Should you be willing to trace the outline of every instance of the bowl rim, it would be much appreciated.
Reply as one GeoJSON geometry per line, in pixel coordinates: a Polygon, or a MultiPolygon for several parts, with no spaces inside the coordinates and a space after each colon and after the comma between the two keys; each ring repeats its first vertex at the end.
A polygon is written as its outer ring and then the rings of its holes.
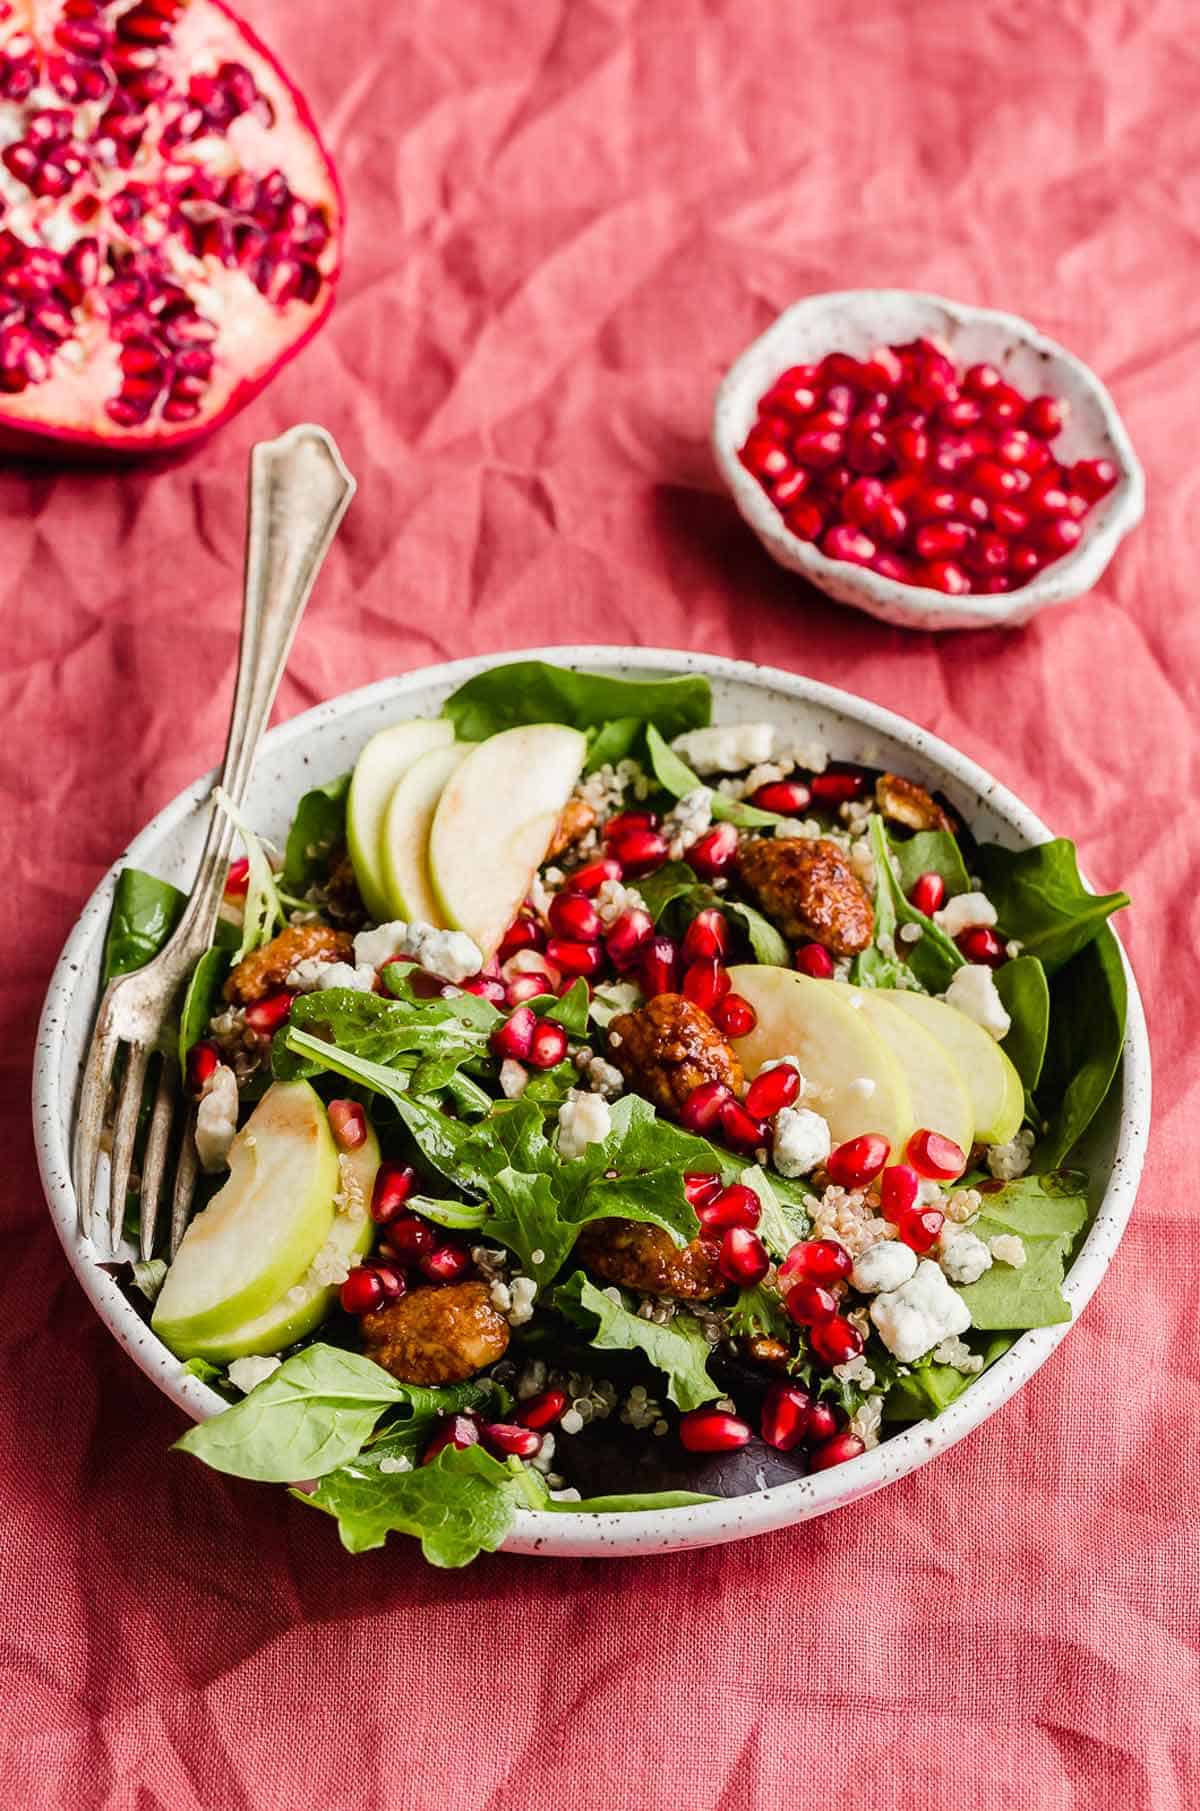
{"type": "MultiPolygon", "coordinates": [[[[1121,947],[1128,988],[1128,1013],[1121,1068],[1120,1126],[1111,1171],[1089,1232],[1064,1282],[1073,1317],[1059,1326],[1027,1331],[938,1418],[915,1423],[848,1464],[747,1495],[652,1511],[575,1515],[519,1509],[503,1551],[578,1557],[611,1557],[717,1544],[800,1522],[862,1497],[921,1466],[965,1437],[1032,1377],[1075,1323],[1108,1267],[1132,1210],[1148,1140],[1150,1113],[1150,1059],[1144,1014],[1134,974],[1121,947]]],[[[66,1126],[74,1123],[76,1082],[63,1078],[57,1027],[86,973],[107,922],[114,884],[121,869],[147,858],[208,794],[212,774],[183,789],[140,830],[97,884],[71,932],[51,976],[38,1028],[33,1080],[33,1120],[39,1169],[51,1217],[71,1267],[106,1328],[159,1389],[197,1421],[228,1406],[222,1397],[183,1368],[129,1304],[77,1225],[66,1126]]],[[[1043,821],[976,762],[912,721],[840,688],[769,666],[701,653],[633,646],[571,645],[508,651],[424,667],[341,694],[290,719],[268,732],[267,752],[282,750],[342,715],[432,684],[456,686],[478,673],[521,660],[540,659],[594,671],[696,672],[833,710],[914,750],[983,800],[1028,844],[1052,836],[1043,821]]]]}
{"type": "Polygon", "coordinates": [[[933,629],[1019,625],[1044,608],[1074,600],[1098,581],[1123,539],[1144,517],[1145,475],[1117,406],[1102,379],[1085,361],[1022,317],[1009,312],[960,302],[923,290],[864,288],[814,293],[791,304],[741,351],[717,387],[710,435],[714,459],[742,517],[774,559],[827,592],[836,584],[838,600],[910,627],[933,629]],[[1025,344],[1069,370],[1092,397],[1101,414],[1121,476],[1105,501],[1105,515],[1091,524],[1074,550],[1047,567],[1042,575],[1019,590],[994,596],[974,591],[956,599],[927,587],[903,584],[866,568],[827,558],[814,544],[795,537],[756,481],[741,464],[725,419],[763,348],[775,341],[785,344],[794,325],[806,316],[835,307],[892,301],[897,297],[940,310],[957,323],[982,322],[1025,344]],[[856,602],[845,594],[850,588],[860,594],[856,602]]]}

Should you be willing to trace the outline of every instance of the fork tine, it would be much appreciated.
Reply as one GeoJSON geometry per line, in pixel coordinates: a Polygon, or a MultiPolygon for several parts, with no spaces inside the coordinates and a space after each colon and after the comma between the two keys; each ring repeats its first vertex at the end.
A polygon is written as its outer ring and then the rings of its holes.
{"type": "Polygon", "coordinates": [[[140,1248],[142,1260],[152,1258],[169,1137],[178,1085],[178,1068],[173,1051],[163,1052],[143,1163],[140,1203],[140,1248]]]}
{"type": "Polygon", "coordinates": [[[197,1178],[198,1162],[195,1140],[196,1110],[194,1104],[188,1112],[183,1132],[174,1184],[170,1237],[169,1258],[174,1259],[189,1221],[197,1178]]]}
{"type": "Polygon", "coordinates": [[[149,1055],[149,1046],[143,1041],[129,1042],[113,1131],[110,1180],[109,1228],[111,1253],[115,1256],[120,1243],[143,1089],[149,1055]]]}
{"type": "Polygon", "coordinates": [[[97,1172],[107,1103],[119,1041],[107,1002],[102,1002],[86,1063],[77,1120],[74,1171],[80,1233],[99,1245],[95,1197],[97,1172]]]}

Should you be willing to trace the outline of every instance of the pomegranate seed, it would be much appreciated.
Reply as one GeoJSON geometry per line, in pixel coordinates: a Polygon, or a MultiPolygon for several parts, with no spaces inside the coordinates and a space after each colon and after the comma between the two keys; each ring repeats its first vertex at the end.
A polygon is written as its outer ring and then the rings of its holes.
{"type": "Polygon", "coordinates": [[[844,448],[844,435],[839,427],[807,428],[796,436],[792,443],[792,453],[796,462],[809,469],[823,469],[835,465],[842,456],[844,448]]]}
{"type": "Polygon", "coordinates": [[[966,1155],[959,1145],[945,1136],[927,1128],[921,1128],[911,1136],[906,1147],[906,1155],[911,1165],[922,1178],[938,1181],[949,1181],[961,1175],[966,1166],[966,1155]]]}
{"type": "Polygon", "coordinates": [[[684,1192],[689,1203],[695,1209],[711,1205],[723,1192],[722,1178],[718,1173],[700,1172],[686,1172],[683,1177],[684,1192]]]}
{"type": "Polygon", "coordinates": [[[1010,547],[1007,539],[997,534],[979,535],[966,553],[966,562],[971,571],[984,578],[1005,574],[1009,563],[1010,547]]]}
{"type": "Polygon", "coordinates": [[[979,363],[968,368],[964,374],[963,387],[970,394],[978,398],[987,399],[1003,386],[1004,381],[999,370],[991,364],[979,363]]]}
{"type": "Polygon", "coordinates": [[[418,1215],[401,1208],[387,1224],[386,1238],[389,1247],[402,1262],[415,1263],[436,1249],[440,1235],[439,1231],[418,1215]]]}
{"type": "Polygon", "coordinates": [[[838,525],[828,529],[821,540],[821,550],[827,557],[860,565],[869,565],[877,551],[875,543],[859,529],[846,525],[838,525]]]}
{"type": "Polygon", "coordinates": [[[1043,564],[1043,554],[1025,543],[1013,547],[1010,557],[1010,566],[1013,576],[1022,582],[1036,574],[1043,564]]]}
{"type": "Polygon", "coordinates": [[[810,1413],[807,1430],[807,1437],[810,1441],[821,1442],[828,1440],[837,1432],[841,1424],[839,1412],[826,1402],[819,1401],[814,1403],[810,1413]]]}
{"type": "Polygon", "coordinates": [[[883,1171],[880,1184],[881,1210],[885,1218],[896,1224],[899,1214],[912,1208],[916,1201],[920,1187],[920,1177],[910,1164],[900,1163],[888,1167],[883,1171]]]}
{"type": "Polygon", "coordinates": [[[392,1161],[385,1161],[380,1165],[375,1178],[370,1211],[371,1217],[377,1224],[387,1225],[402,1211],[416,1183],[416,1174],[411,1166],[392,1161]]]}
{"type": "Polygon", "coordinates": [[[860,381],[869,388],[889,392],[896,390],[903,378],[903,366],[897,353],[890,347],[882,346],[873,350],[860,366],[860,381]]]}
{"type": "Polygon", "coordinates": [[[556,986],[549,974],[544,971],[522,973],[505,985],[503,1001],[513,1008],[524,1006],[533,999],[556,992],[556,986]]]}
{"type": "Polygon", "coordinates": [[[422,1465],[431,1463],[443,1449],[449,1446],[462,1450],[479,1442],[480,1434],[478,1424],[469,1416],[462,1413],[446,1417],[422,1454],[422,1465]]]}
{"type": "Polygon", "coordinates": [[[627,874],[634,877],[642,877],[662,866],[668,858],[668,846],[664,837],[656,831],[648,829],[628,830],[610,844],[614,858],[618,860],[627,874]]]}
{"type": "Polygon", "coordinates": [[[606,882],[620,882],[624,876],[621,864],[612,857],[605,857],[590,862],[573,871],[567,878],[566,887],[572,891],[594,896],[606,882]]]}
{"type": "Polygon", "coordinates": [[[772,406],[781,410],[785,415],[799,418],[812,413],[816,409],[818,398],[817,393],[810,383],[801,381],[787,382],[780,380],[768,394],[772,406]]]}
{"type": "Polygon", "coordinates": [[[1027,500],[1030,512],[1038,518],[1049,519],[1069,516],[1071,507],[1071,499],[1069,494],[1051,473],[1049,482],[1037,482],[1030,489],[1027,500]]]}
{"type": "Polygon", "coordinates": [[[799,1095],[802,1079],[799,1072],[791,1063],[783,1062],[760,1073],[749,1086],[745,1098],[746,1109],[752,1116],[762,1120],[772,1119],[780,1110],[791,1105],[799,1095]]]}
{"type": "Polygon", "coordinates": [[[1014,425],[1021,420],[1027,405],[1021,393],[1012,386],[1002,383],[991,395],[987,402],[985,413],[986,420],[993,425],[999,427],[1014,425]]]}
{"type": "Polygon", "coordinates": [[[367,1140],[368,1128],[364,1110],[358,1102],[346,1099],[336,1099],[329,1102],[327,1112],[330,1125],[335,1141],[342,1149],[348,1151],[360,1148],[367,1140]]]}
{"type": "Polygon", "coordinates": [[[482,1442],[497,1454],[504,1457],[514,1456],[523,1459],[530,1459],[540,1451],[542,1443],[541,1436],[534,1430],[523,1425],[494,1423],[484,1425],[481,1431],[482,1442]]]}
{"type": "Polygon", "coordinates": [[[783,816],[795,816],[807,809],[811,801],[811,792],[804,783],[793,781],[780,781],[766,784],[755,791],[750,802],[759,809],[773,812],[783,816]]]}
{"type": "Polygon", "coordinates": [[[522,1426],[540,1432],[558,1423],[568,1406],[568,1397],[564,1391],[551,1387],[529,1399],[517,1410],[517,1421],[522,1426]]]}
{"type": "Polygon", "coordinates": [[[538,1020],[532,1033],[526,1061],[533,1067],[542,1070],[554,1068],[565,1059],[568,1049],[567,1033],[563,1026],[551,1020],[538,1020]]]}
{"type": "Polygon", "coordinates": [[[605,948],[610,961],[617,972],[625,972],[636,965],[643,950],[654,934],[653,920],[645,909],[634,907],[622,912],[610,927],[605,938],[605,948]]]}
{"type": "Polygon", "coordinates": [[[249,877],[249,859],[244,857],[231,863],[227,875],[224,890],[226,897],[234,898],[244,897],[248,891],[249,877]]]}
{"type": "Polygon", "coordinates": [[[955,521],[925,524],[917,531],[914,542],[915,550],[922,560],[938,560],[961,553],[970,543],[974,532],[967,524],[955,521]]]}
{"type": "Polygon", "coordinates": [[[1012,468],[1001,464],[994,459],[987,458],[976,461],[972,475],[974,483],[980,492],[988,498],[1003,501],[1008,499],[1020,490],[1020,480],[1012,468]]]}
{"type": "Polygon", "coordinates": [[[221,1061],[220,1051],[215,1043],[209,1040],[200,1040],[191,1046],[187,1054],[186,1066],[187,1086],[190,1093],[198,1097],[207,1082],[215,1072],[221,1061]]]}
{"type": "Polygon", "coordinates": [[[761,1214],[761,1203],[755,1191],[745,1184],[735,1184],[720,1189],[716,1196],[696,1206],[697,1217],[706,1232],[724,1233],[732,1229],[754,1230],[758,1225],[761,1214]]]}
{"type": "Polygon", "coordinates": [[[968,963],[997,967],[1001,966],[1006,960],[1005,946],[994,930],[985,926],[972,926],[960,933],[954,941],[968,963]]]}
{"type": "Polygon", "coordinates": [[[837,1297],[825,1286],[814,1283],[800,1283],[786,1292],[785,1305],[788,1315],[797,1325],[810,1327],[835,1315],[838,1307],[837,1297]]]}
{"type": "Polygon", "coordinates": [[[1082,537],[1083,529],[1078,521],[1065,517],[1049,521],[1040,528],[1037,536],[1039,544],[1049,559],[1053,560],[1073,550],[1082,537]]]}
{"type": "Polygon", "coordinates": [[[923,1209],[911,1208],[898,1210],[895,1218],[899,1239],[919,1255],[927,1253],[938,1240],[944,1224],[944,1215],[938,1210],[929,1208],[923,1209]]]}
{"type": "Polygon", "coordinates": [[[724,1233],[717,1265],[727,1281],[742,1287],[753,1287],[765,1277],[770,1266],[770,1261],[765,1245],[755,1232],[743,1227],[733,1227],[724,1233]]]}
{"type": "Polygon", "coordinates": [[[739,460],[754,477],[764,484],[784,478],[793,468],[792,461],[775,440],[768,435],[752,432],[738,454],[739,460]]]}
{"type": "Polygon", "coordinates": [[[874,571],[885,577],[902,583],[911,584],[915,582],[915,572],[912,564],[901,556],[888,552],[877,554],[871,564],[874,571]]]}
{"type": "Polygon", "coordinates": [[[291,992],[276,992],[245,1008],[245,1024],[260,1035],[272,1035],[289,1017],[294,996],[291,992]]]}
{"type": "Polygon", "coordinates": [[[792,505],[785,513],[785,527],[800,540],[815,541],[824,527],[825,517],[820,505],[810,498],[802,498],[799,502],[792,505]]]}
{"type": "Polygon", "coordinates": [[[752,1437],[752,1430],[748,1424],[734,1415],[716,1408],[700,1408],[682,1416],[679,1425],[679,1439],[686,1451],[697,1453],[719,1453],[737,1450],[746,1446],[752,1437]]]}
{"type": "Polygon", "coordinates": [[[861,1437],[847,1431],[836,1435],[815,1447],[810,1456],[809,1463],[810,1471],[822,1471],[844,1463],[861,1455],[867,1449],[861,1437]]]}
{"type": "Polygon", "coordinates": [[[951,429],[963,430],[977,425],[982,420],[983,408],[976,398],[961,396],[951,401],[944,402],[938,406],[938,420],[951,429]]]}
{"type": "Polygon", "coordinates": [[[487,1000],[498,1006],[509,1004],[509,993],[504,984],[491,977],[480,974],[457,983],[462,991],[487,1000]]]}
{"type": "Polygon", "coordinates": [[[404,1271],[392,1263],[373,1261],[371,1266],[378,1277],[384,1293],[385,1304],[398,1300],[406,1293],[408,1284],[404,1271]]]}
{"type": "Polygon", "coordinates": [[[738,852],[738,832],[732,824],[723,822],[716,825],[697,840],[685,854],[685,860],[700,877],[707,879],[716,878],[723,874],[738,852]]]}
{"type": "Polygon", "coordinates": [[[759,1121],[753,1118],[739,1102],[731,1098],[722,1105],[719,1115],[720,1131],[725,1140],[736,1149],[752,1153],[768,1143],[767,1128],[759,1121]]]}
{"type": "Polygon", "coordinates": [[[798,948],[794,955],[794,966],[798,971],[816,979],[831,979],[836,971],[832,956],[818,943],[809,943],[798,948]]]}
{"type": "Polygon", "coordinates": [[[960,507],[959,496],[955,490],[947,486],[921,485],[910,499],[910,512],[915,519],[924,522],[950,519],[958,513],[960,507]]]}
{"type": "Polygon", "coordinates": [[[1046,440],[1052,439],[1064,428],[1069,412],[1069,406],[1065,400],[1048,395],[1040,395],[1033,398],[1026,406],[1023,418],[1025,427],[1032,433],[1046,440]]]}
{"type": "Polygon", "coordinates": [[[731,984],[727,970],[718,961],[702,961],[693,963],[687,967],[683,975],[682,988],[684,996],[703,1011],[711,1012],[730,990],[731,984]]]}
{"type": "Polygon", "coordinates": [[[995,574],[982,580],[977,588],[982,594],[986,595],[1007,592],[1010,588],[1010,581],[1007,574],[995,574]]]}
{"type": "Polygon", "coordinates": [[[376,1267],[360,1265],[351,1270],[339,1289],[340,1306],[348,1313],[355,1316],[362,1316],[379,1308],[385,1301],[385,1286],[376,1267]]]}
{"type": "Polygon", "coordinates": [[[920,585],[950,595],[966,595],[971,589],[969,577],[961,566],[950,560],[940,560],[929,563],[919,570],[918,581],[920,585]]]}
{"type": "Polygon", "coordinates": [[[664,993],[677,991],[679,958],[677,947],[672,939],[662,934],[656,934],[647,941],[642,949],[638,964],[639,979],[642,991],[648,999],[664,993]]]}
{"type": "Polygon", "coordinates": [[[846,1248],[834,1240],[823,1239],[801,1241],[791,1247],[779,1271],[780,1285],[800,1279],[817,1283],[830,1284],[844,1280],[851,1272],[852,1260],[846,1248]]]}
{"type": "Polygon", "coordinates": [[[713,907],[698,913],[688,926],[682,941],[682,957],[685,962],[717,961],[728,955],[732,939],[728,920],[722,912],[713,907]]]}
{"type": "Polygon", "coordinates": [[[838,805],[856,800],[862,797],[867,785],[866,777],[862,772],[834,771],[830,770],[814,776],[810,784],[813,800],[824,806],[838,805]]]}
{"type": "Polygon", "coordinates": [[[592,977],[599,973],[603,962],[603,956],[600,944],[595,942],[579,942],[559,937],[551,937],[546,944],[546,955],[550,962],[565,975],[573,977],[592,977]]]}
{"type": "Polygon", "coordinates": [[[489,1041],[489,1047],[494,1054],[502,1059],[509,1058],[522,1061],[528,1058],[534,1032],[539,1020],[528,1005],[519,1005],[504,1023],[492,1032],[489,1041]]]}
{"type": "Polygon", "coordinates": [[[817,1357],[830,1366],[847,1363],[862,1352],[865,1343],[862,1334],[845,1318],[837,1314],[813,1324],[809,1332],[810,1346],[817,1357]]]}
{"type": "Polygon", "coordinates": [[[808,1393],[797,1386],[778,1381],[772,1384],[767,1391],[760,1420],[760,1434],[765,1443],[779,1451],[790,1451],[804,1439],[808,1431],[812,1401],[808,1393]]]}
{"type": "Polygon", "coordinates": [[[628,832],[649,831],[658,830],[660,823],[659,815],[652,811],[640,811],[628,810],[609,818],[604,828],[605,841],[617,840],[628,832]]]}
{"type": "Polygon", "coordinates": [[[679,1111],[680,1122],[686,1129],[696,1132],[704,1132],[717,1121],[724,1106],[733,1100],[732,1091],[726,1084],[714,1081],[701,1084],[691,1091],[679,1111]]]}
{"type": "Polygon", "coordinates": [[[916,472],[923,470],[927,463],[930,451],[930,440],[923,428],[910,424],[901,424],[893,428],[890,435],[892,447],[897,463],[902,470],[916,472]]]}
{"type": "Polygon", "coordinates": [[[523,950],[540,950],[544,944],[544,933],[536,921],[526,916],[519,916],[508,929],[497,951],[498,961],[503,962],[523,950]]]}
{"type": "Polygon", "coordinates": [[[964,522],[973,528],[986,527],[993,517],[994,509],[1002,506],[992,505],[983,497],[972,493],[959,493],[955,509],[955,518],[964,522]]]}
{"type": "Polygon", "coordinates": [[[882,1170],[890,1154],[890,1143],[880,1133],[866,1133],[844,1142],[832,1151],[826,1163],[826,1168],[832,1182],[846,1189],[860,1189],[870,1183],[882,1170]]]}
{"type": "Polygon", "coordinates": [[[751,1003],[738,993],[730,992],[718,1004],[713,1015],[715,1023],[727,1037],[735,1039],[747,1036],[757,1025],[757,1014],[751,1003]]]}
{"type": "Polygon", "coordinates": [[[892,447],[889,438],[881,428],[869,425],[860,418],[851,423],[846,440],[846,454],[847,462],[853,472],[871,474],[883,471],[892,461],[892,447]]]}
{"type": "Polygon", "coordinates": [[[1070,481],[1074,490],[1092,502],[1098,501],[1109,493],[1117,484],[1120,474],[1116,464],[1106,458],[1076,461],[1069,470],[1070,481]]]}
{"type": "Polygon", "coordinates": [[[941,909],[945,901],[947,892],[946,882],[940,874],[932,871],[926,871],[918,876],[909,894],[910,902],[916,909],[927,917],[932,917],[935,912],[941,909]]]}
{"type": "Polygon", "coordinates": [[[784,513],[808,490],[811,480],[809,472],[802,468],[797,468],[770,487],[770,496],[777,509],[784,513]]]}
{"type": "Polygon", "coordinates": [[[420,1257],[417,1264],[422,1273],[430,1282],[443,1284],[458,1281],[471,1269],[471,1260],[467,1251],[458,1246],[447,1243],[420,1257]]]}

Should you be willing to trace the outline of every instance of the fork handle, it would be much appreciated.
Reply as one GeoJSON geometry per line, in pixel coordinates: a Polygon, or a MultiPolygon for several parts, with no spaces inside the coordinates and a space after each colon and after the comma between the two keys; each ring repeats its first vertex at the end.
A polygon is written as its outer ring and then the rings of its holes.
{"type": "MultiPolygon", "coordinates": [[[[236,806],[241,805],[301,616],[328,549],[357,487],[329,433],[320,426],[302,423],[275,440],[254,446],[251,455],[243,615],[236,686],[220,782],[236,806]]],[[[210,942],[221,900],[234,829],[226,814],[214,808],[192,892],[179,929],[180,945],[210,942]]]]}

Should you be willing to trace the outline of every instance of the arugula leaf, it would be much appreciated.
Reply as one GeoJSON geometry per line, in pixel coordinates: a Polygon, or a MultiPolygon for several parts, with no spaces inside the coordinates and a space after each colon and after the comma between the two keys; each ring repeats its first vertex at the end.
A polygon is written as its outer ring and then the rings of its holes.
{"type": "Polygon", "coordinates": [[[946,883],[948,897],[970,891],[970,881],[957,840],[949,831],[919,831],[907,839],[889,838],[900,885],[906,895],[911,891],[917,879],[926,872],[938,873],[946,883]]]}
{"type": "Polygon", "coordinates": [[[433,1092],[445,1087],[462,1064],[490,1067],[488,1036],[499,1016],[489,1003],[468,994],[433,1000],[392,999],[351,989],[327,989],[301,997],[294,1003],[289,1023],[277,1038],[273,1051],[273,1070],[280,1079],[309,1076],[328,1068],[391,1098],[396,1091],[433,1092]]]}
{"type": "MultiPolygon", "coordinates": [[[[572,670],[537,661],[520,661],[500,665],[470,679],[446,700],[442,714],[452,720],[459,740],[481,741],[499,731],[521,724],[562,723],[581,729],[613,729],[614,725],[648,722],[670,738],[711,721],[711,689],[707,680],[694,674],[662,680],[626,680],[572,670]]],[[[619,746],[615,733],[609,736],[612,749],[619,746]]],[[[606,749],[599,760],[611,760],[614,756],[606,749]]],[[[616,758],[630,751],[625,745],[616,758]]]]}
{"type": "MultiPolygon", "coordinates": [[[[663,788],[678,799],[704,786],[703,782],[671,748],[653,724],[648,724],[646,734],[647,749],[653,772],[663,788]]],[[[779,815],[730,798],[715,788],[704,788],[711,792],[711,811],[714,819],[728,821],[742,828],[773,826],[783,821],[779,815]]]]}
{"type": "Polygon", "coordinates": [[[994,979],[1000,998],[1011,1018],[1011,1026],[1003,1041],[1003,1048],[1017,1070],[1029,1096],[1037,1086],[1044,1060],[1050,1021],[1050,995],[1044,968],[1036,957],[1022,954],[1019,958],[1006,962],[996,971],[994,979]]]}
{"type": "Polygon", "coordinates": [[[988,897],[996,907],[999,924],[1006,938],[1021,941],[1024,953],[1038,957],[1051,976],[1096,937],[1111,914],[1129,904],[1129,896],[1122,891],[1099,897],[1087,891],[1079,875],[1074,843],[1060,838],[1028,850],[1014,851],[995,845],[979,845],[974,863],[988,897]]]}
{"type": "Polygon", "coordinates": [[[762,1168],[755,1166],[742,1171],[738,1181],[752,1188],[759,1198],[762,1209],[757,1230],[772,1257],[778,1262],[783,1260],[794,1244],[806,1237],[810,1226],[808,1214],[794,1203],[781,1200],[774,1178],[769,1178],[762,1168]]]}
{"type": "Polygon", "coordinates": [[[221,985],[228,965],[228,953],[215,943],[198,960],[189,979],[181,1013],[178,1043],[180,1068],[186,1070],[187,1056],[193,1045],[205,1037],[219,997],[221,985]]]}
{"type": "Polygon", "coordinates": [[[344,839],[346,800],[352,775],[347,773],[305,793],[300,800],[287,837],[281,883],[285,891],[293,895],[302,895],[323,873],[332,849],[344,839]]]}
{"type": "Polygon", "coordinates": [[[686,923],[703,910],[717,908],[741,925],[756,961],[769,966],[790,966],[791,950],[781,934],[764,916],[751,906],[718,893],[712,887],[698,881],[694,872],[685,862],[668,864],[637,884],[638,890],[656,924],[671,905],[680,904],[686,923]]]}
{"type": "Polygon", "coordinates": [[[424,1558],[436,1566],[454,1568],[467,1564],[482,1551],[496,1551],[509,1531],[518,1502],[519,1481],[509,1468],[476,1445],[465,1448],[446,1447],[427,1466],[415,1462],[429,1428],[419,1437],[407,1429],[386,1437],[320,1479],[315,1492],[293,1494],[337,1519],[342,1545],[354,1554],[382,1546],[391,1531],[419,1538],[424,1558]],[[411,1469],[391,1469],[407,1460],[411,1469]]]}
{"type": "Polygon", "coordinates": [[[707,1373],[707,1362],[711,1348],[695,1316],[680,1310],[666,1326],[644,1319],[589,1281],[579,1270],[555,1291],[555,1304],[570,1318],[587,1323],[587,1317],[596,1317],[597,1329],[589,1335],[591,1345],[601,1350],[639,1350],[666,1376],[668,1398],[685,1413],[721,1396],[722,1390],[707,1373]]]}
{"type": "Polygon", "coordinates": [[[117,976],[134,971],[149,962],[165,944],[180,919],[187,896],[174,886],[138,869],[124,868],[117,879],[104,951],[102,981],[104,985],[117,976]]]}
{"type": "Polygon", "coordinates": [[[1035,1155],[1039,1169],[1057,1169],[1082,1136],[1109,1093],[1123,1050],[1127,1001],[1127,985],[1119,948],[1111,931],[1104,925],[1097,936],[1053,977],[1050,990],[1051,1018],[1045,1061],[1037,1093],[1037,1107],[1050,1123],[1035,1155]]]}

